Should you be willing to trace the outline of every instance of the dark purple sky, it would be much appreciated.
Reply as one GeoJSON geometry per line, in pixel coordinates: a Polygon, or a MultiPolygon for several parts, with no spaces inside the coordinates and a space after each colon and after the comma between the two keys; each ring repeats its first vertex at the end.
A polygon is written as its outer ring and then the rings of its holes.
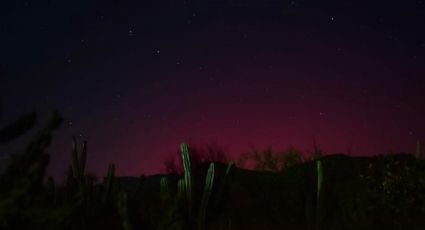
{"type": "Polygon", "coordinates": [[[3,103],[0,124],[4,124],[30,108],[37,108],[41,115],[41,122],[51,110],[58,109],[66,120],[55,137],[50,150],[52,157],[50,173],[61,176],[70,160],[70,137],[74,135],[89,142],[89,169],[101,175],[109,162],[116,162],[120,176],[161,172],[164,157],[177,150],[181,141],[199,145],[214,142],[225,148],[233,156],[253,148],[262,149],[270,146],[277,150],[293,145],[304,151],[310,150],[314,139],[327,153],[346,152],[350,148],[353,155],[363,155],[393,152],[413,152],[416,140],[425,140],[425,1],[287,1],[276,4],[258,4],[263,1],[247,0],[242,5],[220,1],[204,0],[197,4],[186,1],[119,1],[39,1],[1,1],[0,6],[0,90],[3,103]]]}

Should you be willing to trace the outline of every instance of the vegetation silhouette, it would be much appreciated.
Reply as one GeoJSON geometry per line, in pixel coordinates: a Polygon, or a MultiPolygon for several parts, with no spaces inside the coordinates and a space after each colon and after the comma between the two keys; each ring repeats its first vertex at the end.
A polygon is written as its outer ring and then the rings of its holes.
{"type": "MultiPolygon", "coordinates": [[[[59,114],[53,113],[51,117],[20,154],[13,155],[8,166],[0,178],[0,229],[124,229],[180,230],[235,229],[300,229],[306,230],[329,229],[422,229],[425,223],[425,165],[421,145],[417,142],[415,154],[405,154],[378,155],[371,157],[352,157],[342,154],[325,155],[315,144],[310,158],[303,157],[302,152],[293,147],[275,152],[271,148],[242,154],[236,165],[229,160],[223,150],[206,147],[202,151],[184,144],[180,146],[179,156],[181,161],[166,162],[167,173],[160,175],[133,177],[119,177],[115,175],[116,166],[111,162],[102,182],[97,182],[95,176],[87,173],[87,142],[73,138],[71,142],[71,161],[64,184],[57,184],[53,178],[45,176],[49,158],[47,148],[54,132],[63,120],[59,114]],[[252,160],[254,170],[245,169],[240,166],[252,160]]],[[[33,127],[37,117],[35,112],[30,112],[0,130],[0,144],[11,142],[33,127]]]]}

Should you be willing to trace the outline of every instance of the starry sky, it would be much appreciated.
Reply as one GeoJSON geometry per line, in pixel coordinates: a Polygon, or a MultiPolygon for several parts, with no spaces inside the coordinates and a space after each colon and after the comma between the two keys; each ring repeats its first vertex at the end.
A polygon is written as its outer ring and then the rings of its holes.
{"type": "MultiPolygon", "coordinates": [[[[367,155],[392,152],[413,152],[417,140],[425,141],[425,0],[366,1],[330,0],[326,1],[306,0],[237,0],[158,0],[154,1],[120,0],[71,0],[61,1],[45,0],[29,1],[3,0],[0,4],[0,88],[1,108],[0,125],[4,125],[24,112],[36,107],[40,114],[40,125],[51,111],[58,110],[66,120],[55,135],[50,149],[51,161],[48,172],[54,175],[62,175],[70,161],[71,135],[89,142],[89,171],[102,175],[110,161],[116,163],[118,175],[154,174],[163,171],[163,161],[169,154],[177,151],[182,141],[196,145],[215,143],[221,146],[233,157],[249,150],[271,148],[278,150],[292,145],[304,151],[311,150],[314,139],[326,153],[348,152],[352,155],[367,155]]],[[[11,149],[21,147],[15,143],[5,147],[11,149]]],[[[7,157],[3,154],[1,168],[7,157]]]]}

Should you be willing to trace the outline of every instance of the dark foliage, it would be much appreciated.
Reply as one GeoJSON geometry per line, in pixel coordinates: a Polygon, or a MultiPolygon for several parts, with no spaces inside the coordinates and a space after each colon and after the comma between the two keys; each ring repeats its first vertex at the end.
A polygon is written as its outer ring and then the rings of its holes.
{"type": "MultiPolygon", "coordinates": [[[[212,148],[200,150],[191,147],[190,160],[194,166],[191,171],[192,189],[191,212],[189,212],[186,198],[178,185],[182,181],[177,161],[171,164],[176,170],[164,175],[119,178],[115,177],[115,164],[110,164],[102,182],[96,184],[96,177],[86,172],[87,145],[85,141],[79,149],[77,140],[73,139],[72,160],[64,185],[58,185],[52,177],[45,177],[46,168],[49,162],[49,156],[46,151],[51,139],[52,133],[59,125],[62,119],[58,114],[54,114],[21,153],[13,156],[8,167],[0,178],[0,229],[8,230],[21,229],[117,229],[178,230],[215,229],[276,229],[309,230],[328,229],[333,230],[382,229],[393,230],[406,229],[420,230],[425,224],[425,161],[410,154],[381,155],[373,157],[351,157],[341,154],[325,156],[315,147],[313,159],[302,159],[299,151],[290,148],[279,155],[270,150],[254,152],[252,156],[260,171],[247,170],[216,162],[214,174],[209,171],[208,176],[214,176],[211,189],[205,193],[207,170],[211,168],[210,161],[228,161],[223,151],[212,148]],[[320,198],[317,194],[318,172],[315,162],[321,162],[323,182],[320,198]],[[206,194],[209,202],[205,202],[206,194]]],[[[21,119],[16,123],[3,130],[9,142],[32,127],[27,119],[21,119]]]]}

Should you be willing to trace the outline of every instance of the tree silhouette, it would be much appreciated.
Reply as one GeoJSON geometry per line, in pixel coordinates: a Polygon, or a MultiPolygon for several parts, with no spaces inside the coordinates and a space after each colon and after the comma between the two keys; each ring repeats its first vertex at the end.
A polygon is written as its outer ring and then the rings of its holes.
{"type": "Polygon", "coordinates": [[[291,145],[286,151],[275,152],[271,147],[261,151],[257,150],[241,154],[238,160],[238,165],[241,167],[246,167],[249,163],[248,167],[252,166],[253,169],[260,171],[281,171],[294,165],[302,162],[301,152],[291,145]]]}

